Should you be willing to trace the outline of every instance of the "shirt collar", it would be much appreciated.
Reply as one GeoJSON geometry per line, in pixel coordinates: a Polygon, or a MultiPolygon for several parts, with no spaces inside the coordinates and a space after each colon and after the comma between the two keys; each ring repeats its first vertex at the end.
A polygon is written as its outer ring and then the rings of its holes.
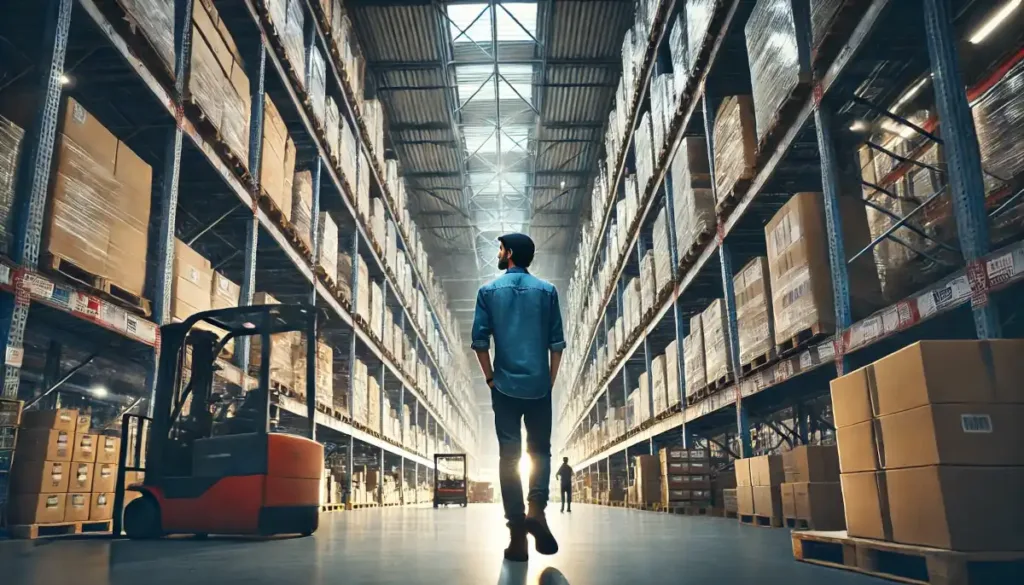
{"type": "Polygon", "coordinates": [[[506,271],[507,274],[520,273],[527,273],[527,270],[524,268],[516,266],[511,266],[513,267],[509,267],[506,271]]]}

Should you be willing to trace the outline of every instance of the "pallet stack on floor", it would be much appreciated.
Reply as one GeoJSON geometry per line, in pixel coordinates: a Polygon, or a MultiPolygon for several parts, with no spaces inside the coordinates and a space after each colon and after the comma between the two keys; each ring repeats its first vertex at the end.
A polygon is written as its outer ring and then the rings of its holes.
{"type": "Polygon", "coordinates": [[[699,510],[710,510],[712,502],[712,487],[710,454],[706,448],[667,447],[660,450],[659,455],[661,483],[661,506],[663,510],[671,511],[675,509],[681,509],[687,512],[699,510]]]}
{"type": "Polygon", "coordinates": [[[120,442],[120,438],[99,434],[91,428],[91,415],[72,409],[30,410],[22,414],[11,474],[9,504],[7,510],[11,534],[16,537],[33,538],[48,534],[77,534],[84,531],[101,532],[110,530],[120,442]]]}
{"type": "Polygon", "coordinates": [[[1024,452],[1020,449],[1024,415],[1022,340],[994,340],[986,341],[923,341],[910,346],[831,382],[847,529],[846,533],[794,532],[794,552],[796,559],[834,565],[885,576],[912,578],[893,564],[879,565],[876,560],[885,555],[926,562],[930,570],[966,580],[969,564],[983,561],[997,569],[1012,570],[1024,563],[1024,535],[1020,522],[1024,515],[1024,452]],[[857,555],[835,556],[834,550],[857,550],[857,555]]]}

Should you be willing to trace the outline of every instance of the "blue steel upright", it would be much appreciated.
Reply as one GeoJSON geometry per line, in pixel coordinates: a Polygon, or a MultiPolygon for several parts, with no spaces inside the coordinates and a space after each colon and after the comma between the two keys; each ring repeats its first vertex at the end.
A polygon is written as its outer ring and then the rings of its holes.
{"type": "MultiPolygon", "coordinates": [[[[322,157],[317,156],[314,162],[312,170],[312,196],[310,218],[310,239],[312,243],[313,265],[318,265],[320,256],[319,216],[323,170],[324,164],[322,157]]],[[[311,438],[315,440],[316,420],[316,404],[317,394],[316,379],[317,355],[318,347],[316,338],[319,334],[319,327],[315,326],[312,332],[313,336],[313,355],[306,355],[306,370],[307,392],[306,400],[307,414],[311,423],[311,438]],[[308,395],[310,381],[312,381],[313,390],[312,395],[308,395]]],[[[316,308],[317,300],[317,285],[316,269],[312,270],[313,278],[310,286],[309,305],[316,308]]]]}
{"type": "MultiPolygon", "coordinates": [[[[59,115],[63,72],[68,41],[72,9],[72,0],[47,0],[47,18],[43,39],[40,84],[44,92],[31,129],[25,136],[25,149],[23,153],[16,186],[14,206],[14,238],[11,248],[12,261],[26,269],[35,269],[39,258],[42,229],[59,115]]],[[[23,354],[24,333],[29,311],[29,301],[26,295],[17,293],[21,287],[19,277],[15,282],[15,294],[0,294],[0,339],[3,343],[4,373],[3,398],[17,399],[23,354]]]]}
{"type": "MultiPolygon", "coordinates": [[[[359,229],[354,229],[352,233],[350,289],[352,324],[348,361],[349,373],[349,384],[348,403],[351,421],[355,419],[354,399],[356,350],[357,338],[355,330],[357,326],[355,320],[357,313],[359,284],[358,273],[358,264],[361,260],[359,256],[359,229]]],[[[352,481],[354,470],[353,454],[354,440],[350,433],[349,438],[349,457],[347,463],[347,475],[346,479],[347,489],[350,499],[352,492],[352,481]]]]}
{"type": "MultiPolygon", "coordinates": [[[[927,46],[931,64],[937,108],[941,124],[959,242],[967,267],[968,275],[980,275],[981,283],[975,284],[978,278],[972,278],[972,291],[985,286],[983,258],[990,249],[989,229],[985,205],[985,190],[977,135],[960,72],[957,51],[957,40],[952,25],[953,17],[948,0],[924,0],[923,9],[927,46]]],[[[987,290],[983,290],[972,304],[977,338],[982,339],[1001,337],[1001,328],[997,310],[988,300],[987,290]]]]}
{"type": "MultiPolygon", "coordinates": [[[[671,278],[672,283],[677,282],[676,276],[681,261],[679,255],[675,217],[674,186],[672,174],[666,169],[663,185],[665,199],[666,229],[669,242],[671,278]]],[[[689,327],[680,306],[680,298],[676,297],[673,301],[673,318],[675,323],[677,384],[676,390],[679,395],[681,409],[685,412],[686,400],[686,381],[683,343],[689,327]]],[[[682,444],[685,448],[689,446],[689,439],[684,416],[681,426],[682,444]]],[[[679,142],[677,140],[670,148],[669,157],[665,164],[669,167],[673,157],[677,155],[679,142]]]]}

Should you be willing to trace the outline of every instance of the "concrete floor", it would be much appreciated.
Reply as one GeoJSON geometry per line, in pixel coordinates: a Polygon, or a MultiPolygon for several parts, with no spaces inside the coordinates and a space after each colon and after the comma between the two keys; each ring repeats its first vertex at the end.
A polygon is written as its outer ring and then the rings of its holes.
{"type": "Polygon", "coordinates": [[[561,553],[549,558],[534,554],[528,564],[503,563],[502,551],[508,540],[499,505],[473,505],[466,509],[399,508],[326,514],[315,537],[264,541],[210,538],[206,541],[179,539],[150,542],[113,541],[98,539],[19,541],[0,541],[0,583],[7,585],[119,585],[340,584],[549,585],[568,582],[575,585],[718,584],[852,585],[885,582],[847,572],[816,567],[793,561],[788,531],[741,527],[736,521],[714,518],[673,516],[613,508],[579,505],[571,515],[552,510],[549,523],[560,540],[561,553]]]}

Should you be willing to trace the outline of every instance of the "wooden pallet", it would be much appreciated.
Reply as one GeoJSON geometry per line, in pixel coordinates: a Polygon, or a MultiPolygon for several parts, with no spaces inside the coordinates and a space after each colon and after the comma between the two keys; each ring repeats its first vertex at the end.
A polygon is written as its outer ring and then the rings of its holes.
{"type": "Polygon", "coordinates": [[[745,170],[744,175],[735,182],[732,187],[725,190],[725,194],[719,193],[715,208],[717,216],[724,216],[734,208],[738,202],[749,190],[754,174],[754,168],[749,168],[745,170]]]}
{"type": "Polygon", "coordinates": [[[796,530],[810,530],[811,528],[810,524],[807,520],[803,519],[795,518],[783,518],[784,526],[791,529],[796,530]]]}
{"type": "Polygon", "coordinates": [[[709,225],[697,235],[687,248],[680,250],[679,263],[681,269],[689,268],[697,259],[707,244],[714,236],[714,227],[709,225]]]}
{"type": "Polygon", "coordinates": [[[689,407],[707,398],[712,393],[708,385],[700,388],[696,388],[693,392],[686,395],[686,402],[689,407]]]}
{"type": "Polygon", "coordinates": [[[680,515],[693,516],[712,516],[716,515],[714,509],[709,506],[689,505],[679,502],[670,502],[666,510],[668,513],[680,515]]]}
{"type": "Polygon", "coordinates": [[[805,101],[811,90],[811,83],[809,75],[805,79],[801,78],[773,115],[765,133],[759,140],[757,152],[758,166],[762,165],[766,159],[773,154],[782,136],[790,128],[794,119],[803,107],[805,101]]]}
{"type": "Polygon", "coordinates": [[[732,373],[727,374],[709,382],[708,389],[708,396],[716,393],[732,384],[734,377],[732,373]]]}
{"type": "Polygon", "coordinates": [[[811,56],[812,69],[820,77],[831,64],[838,53],[860,21],[864,11],[871,0],[845,0],[842,5],[833,15],[826,28],[825,34],[812,49],[811,56]]]}
{"type": "Polygon", "coordinates": [[[723,517],[730,519],[738,519],[738,511],[732,510],[723,510],[723,517]]]}
{"type": "Polygon", "coordinates": [[[772,348],[764,353],[753,357],[749,362],[741,364],[741,368],[742,376],[745,376],[764,367],[775,360],[776,354],[775,349],[772,348]]]}
{"type": "Polygon", "coordinates": [[[12,538],[33,540],[43,538],[85,534],[95,534],[110,533],[112,529],[112,521],[107,519],[102,521],[88,521],[57,523],[14,525],[7,528],[12,538]]]}
{"type": "Polygon", "coordinates": [[[791,534],[794,558],[799,561],[862,573],[903,583],[939,585],[999,585],[1024,582],[1024,552],[963,552],[849,537],[846,531],[827,532],[813,531],[796,531],[791,534]]]}
{"type": "Polygon", "coordinates": [[[776,350],[777,356],[781,358],[792,354],[811,344],[821,340],[826,336],[825,327],[822,323],[815,323],[811,327],[799,331],[783,344],[776,345],[776,350]]]}
{"type": "Polygon", "coordinates": [[[224,138],[222,132],[207,114],[198,102],[190,97],[185,99],[184,104],[185,115],[194,125],[198,133],[210,143],[218,155],[251,192],[255,185],[253,178],[249,172],[248,161],[233,150],[224,138]]]}
{"type": "Polygon", "coordinates": [[[114,283],[108,278],[94,274],[81,267],[72,260],[60,255],[49,252],[44,252],[42,265],[46,271],[83,287],[100,297],[132,312],[147,317],[153,314],[150,301],[139,295],[130,292],[114,283]]]}
{"type": "Polygon", "coordinates": [[[781,517],[771,517],[756,515],[749,515],[739,514],[739,523],[758,527],[773,528],[778,528],[782,527],[782,521],[781,517]]]}
{"type": "Polygon", "coordinates": [[[327,504],[321,505],[320,510],[322,512],[338,512],[346,510],[346,504],[336,504],[327,504]]]}

